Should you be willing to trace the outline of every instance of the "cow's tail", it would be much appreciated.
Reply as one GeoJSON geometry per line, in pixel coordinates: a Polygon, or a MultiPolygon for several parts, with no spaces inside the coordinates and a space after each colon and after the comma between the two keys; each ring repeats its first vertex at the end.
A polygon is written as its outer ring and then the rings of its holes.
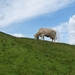
{"type": "Polygon", "coordinates": [[[58,43],[61,39],[60,34],[58,28],[56,30],[56,37],[58,43]]]}
{"type": "Polygon", "coordinates": [[[57,40],[57,32],[56,30],[55,40],[57,40]]]}
{"type": "Polygon", "coordinates": [[[60,34],[58,28],[54,28],[55,32],[56,32],[55,36],[55,40],[56,42],[60,42],[61,39],[60,34]]]}

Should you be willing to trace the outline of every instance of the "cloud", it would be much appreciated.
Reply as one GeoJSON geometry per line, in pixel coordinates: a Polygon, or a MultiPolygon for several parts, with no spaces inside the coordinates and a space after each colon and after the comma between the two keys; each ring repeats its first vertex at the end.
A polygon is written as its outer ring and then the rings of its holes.
{"type": "Polygon", "coordinates": [[[9,0],[0,0],[0,12],[1,10],[0,15],[0,27],[3,27],[11,24],[12,23],[19,21],[25,20],[29,18],[30,18],[43,14],[50,12],[51,13],[58,10],[63,8],[70,4],[71,2],[72,4],[75,0],[62,0],[64,1],[60,0],[62,1],[58,0],[11,0],[13,1],[9,0]]]}
{"type": "Polygon", "coordinates": [[[58,27],[54,27],[56,30],[57,28],[59,32],[61,37],[62,37],[62,41],[63,40],[65,39],[65,43],[67,40],[67,43],[72,44],[74,44],[75,46],[75,15],[73,15],[73,16],[69,18],[69,21],[57,26],[58,27]]]}
{"type": "Polygon", "coordinates": [[[4,18],[4,16],[1,12],[0,14],[0,20],[3,20],[4,18]]]}
{"type": "Polygon", "coordinates": [[[20,37],[25,37],[23,34],[19,33],[18,34],[16,33],[10,35],[13,35],[11,36],[20,37]]]}
{"type": "Polygon", "coordinates": [[[68,40],[69,43],[71,44],[75,44],[75,15],[74,15],[71,17],[70,18],[67,26],[69,35],[70,36],[68,40]]]}

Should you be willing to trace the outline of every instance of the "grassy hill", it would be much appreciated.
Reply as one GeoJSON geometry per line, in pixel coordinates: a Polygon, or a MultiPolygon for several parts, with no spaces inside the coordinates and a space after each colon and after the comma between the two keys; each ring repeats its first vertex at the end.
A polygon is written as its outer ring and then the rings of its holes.
{"type": "Polygon", "coordinates": [[[2,32],[0,32],[0,75],[75,75],[75,46],[62,43],[63,44],[59,43],[56,43],[45,41],[36,40],[27,38],[17,38],[9,35],[2,32]]]}

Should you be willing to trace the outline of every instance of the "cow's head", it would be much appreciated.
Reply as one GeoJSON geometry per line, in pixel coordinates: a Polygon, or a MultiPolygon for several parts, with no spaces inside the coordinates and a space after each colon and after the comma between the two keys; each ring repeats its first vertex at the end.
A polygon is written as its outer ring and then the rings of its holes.
{"type": "Polygon", "coordinates": [[[35,39],[39,39],[39,37],[36,33],[34,36],[35,39]]]}

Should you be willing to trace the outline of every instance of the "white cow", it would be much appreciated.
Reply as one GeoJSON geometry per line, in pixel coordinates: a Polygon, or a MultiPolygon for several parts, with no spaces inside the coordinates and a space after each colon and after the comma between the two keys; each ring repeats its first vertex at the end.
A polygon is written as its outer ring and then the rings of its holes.
{"type": "Polygon", "coordinates": [[[39,35],[41,38],[41,40],[44,40],[44,36],[49,37],[53,40],[52,41],[54,40],[55,43],[56,37],[56,31],[52,29],[48,28],[40,28],[36,34],[34,36],[35,39],[39,39],[39,35]]]}

